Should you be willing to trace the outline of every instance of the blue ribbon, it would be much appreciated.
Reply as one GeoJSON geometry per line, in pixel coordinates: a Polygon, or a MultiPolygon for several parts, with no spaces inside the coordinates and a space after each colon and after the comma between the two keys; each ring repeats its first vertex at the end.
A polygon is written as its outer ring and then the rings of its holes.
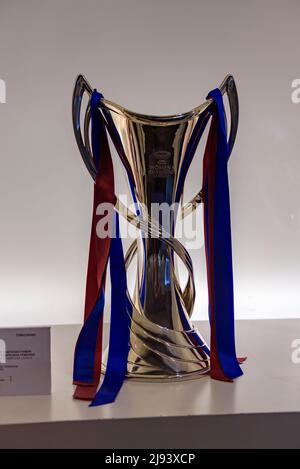
{"type": "MultiPolygon", "coordinates": [[[[208,98],[214,99],[217,124],[217,146],[215,158],[215,181],[214,200],[210,202],[214,204],[213,233],[213,239],[208,241],[213,243],[214,257],[213,265],[214,273],[214,307],[217,349],[219,360],[224,374],[230,379],[235,379],[243,374],[238,362],[236,355],[235,341],[234,310],[233,276],[232,257],[231,223],[230,216],[230,202],[228,176],[227,164],[229,159],[229,148],[227,140],[227,134],[225,112],[222,94],[218,88],[209,93],[208,98]]],[[[205,216],[207,216],[207,210],[205,210],[205,216]]]]}
{"type": "Polygon", "coordinates": [[[126,308],[126,292],[127,288],[126,277],[126,272],[122,244],[120,236],[119,223],[119,216],[115,212],[115,227],[116,237],[112,238],[111,242],[110,259],[111,293],[111,323],[110,328],[109,351],[106,371],[104,380],[100,389],[91,404],[91,407],[110,403],[114,402],[121,388],[127,372],[127,362],[129,350],[129,339],[130,317],[126,308]]]}
{"type": "MultiPolygon", "coordinates": [[[[127,285],[125,264],[119,225],[119,216],[115,212],[113,236],[111,240],[109,256],[111,281],[111,321],[110,330],[109,351],[106,371],[103,383],[90,406],[97,406],[114,402],[123,383],[127,372],[127,363],[129,348],[130,309],[127,300],[127,285]]],[[[94,364],[97,345],[99,325],[103,316],[105,300],[104,287],[103,285],[97,302],[85,323],[80,334],[76,347],[74,365],[74,381],[89,384],[94,384],[94,364]]],[[[105,130],[99,107],[99,103],[104,96],[94,89],[91,100],[92,142],[93,158],[98,171],[101,157],[101,136],[105,130]]]]}
{"type": "MultiPolygon", "coordinates": [[[[95,356],[96,352],[99,326],[104,311],[105,299],[104,289],[102,288],[96,303],[88,318],[85,322],[81,331],[76,345],[74,361],[74,367],[73,378],[74,382],[78,382],[88,384],[94,384],[95,377],[94,372],[95,356]]],[[[91,110],[92,132],[92,145],[93,157],[96,167],[99,168],[101,152],[101,136],[102,124],[100,112],[98,107],[99,103],[103,96],[95,90],[91,97],[91,110]]]]}
{"type": "Polygon", "coordinates": [[[91,106],[91,127],[92,145],[93,159],[98,171],[101,155],[101,131],[103,131],[103,124],[99,108],[99,104],[102,98],[103,100],[103,95],[96,90],[94,90],[91,96],[90,104],[91,106]]]}
{"type": "Polygon", "coordinates": [[[74,377],[73,375],[74,382],[81,382],[87,384],[93,384],[94,380],[94,365],[96,350],[98,332],[99,324],[103,315],[105,299],[104,291],[102,289],[96,304],[85,323],[79,336],[76,347],[74,363],[74,377]]]}

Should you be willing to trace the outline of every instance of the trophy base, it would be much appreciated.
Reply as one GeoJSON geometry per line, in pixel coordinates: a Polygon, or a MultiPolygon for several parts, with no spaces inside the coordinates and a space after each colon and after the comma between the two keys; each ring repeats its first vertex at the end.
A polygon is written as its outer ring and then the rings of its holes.
{"type": "MultiPolygon", "coordinates": [[[[153,365],[136,354],[134,350],[130,349],[128,360],[126,378],[132,381],[151,382],[175,382],[193,380],[208,376],[210,372],[210,360],[208,356],[199,358],[199,361],[185,361],[184,358],[178,359],[173,358],[173,372],[168,365],[164,366],[164,362],[162,358],[160,366],[153,365]]],[[[106,368],[106,364],[108,353],[108,347],[104,354],[104,361],[102,365],[102,374],[105,374],[106,368]]],[[[151,355],[146,358],[151,361],[151,355]]]]}
{"type": "MultiPolygon", "coordinates": [[[[128,372],[125,378],[131,380],[129,381],[140,382],[167,383],[189,381],[198,379],[208,377],[210,373],[210,367],[205,371],[201,371],[188,373],[184,374],[170,375],[156,374],[155,370],[153,373],[149,370],[146,371],[141,369],[139,372],[135,373],[128,372]]],[[[101,374],[105,375],[106,368],[104,364],[102,367],[101,374]]]]}
{"type": "MultiPolygon", "coordinates": [[[[130,343],[127,361],[127,373],[126,377],[131,380],[140,381],[165,382],[191,380],[206,376],[210,373],[210,351],[199,331],[190,324],[190,329],[181,331],[160,326],[150,321],[143,315],[135,314],[132,320],[130,328],[130,343]]],[[[108,346],[103,354],[102,369],[102,373],[105,373],[109,352],[108,346]]]]}

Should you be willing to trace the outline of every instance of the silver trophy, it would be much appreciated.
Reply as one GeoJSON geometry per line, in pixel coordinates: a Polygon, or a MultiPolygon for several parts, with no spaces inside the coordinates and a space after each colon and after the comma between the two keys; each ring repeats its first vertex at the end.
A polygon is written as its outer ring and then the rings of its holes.
{"type": "MultiPolygon", "coordinates": [[[[153,380],[157,381],[193,379],[208,373],[210,369],[209,349],[198,330],[192,325],[191,320],[195,299],[195,287],[191,257],[183,245],[174,236],[175,228],[178,217],[184,218],[194,211],[202,201],[201,190],[187,205],[182,203],[185,178],[200,139],[210,118],[213,102],[210,98],[190,112],[165,117],[149,116],[130,111],[106,99],[102,99],[100,106],[101,114],[107,130],[131,181],[135,199],[140,212],[140,216],[129,210],[118,198],[115,209],[129,221],[139,228],[141,235],[131,245],[126,255],[126,268],[137,255],[137,272],[135,288],[132,297],[128,292],[128,300],[132,308],[130,334],[130,349],[128,357],[127,377],[131,379],[153,380]],[[163,203],[181,208],[170,212],[169,229],[162,225],[159,218],[153,217],[151,206],[163,203]],[[185,288],[181,287],[176,267],[176,255],[180,258],[187,270],[188,278],[185,288]]],[[[93,89],[84,77],[80,75],[76,83],[73,98],[73,123],[77,143],[84,162],[94,180],[97,173],[91,150],[90,133],[91,109],[89,104],[82,110],[83,94],[91,95],[93,89]]],[[[229,74],[220,86],[221,93],[228,95],[230,114],[229,148],[231,152],[235,141],[238,124],[238,98],[234,79],[229,74]]],[[[105,373],[105,359],[102,366],[105,373]]]]}

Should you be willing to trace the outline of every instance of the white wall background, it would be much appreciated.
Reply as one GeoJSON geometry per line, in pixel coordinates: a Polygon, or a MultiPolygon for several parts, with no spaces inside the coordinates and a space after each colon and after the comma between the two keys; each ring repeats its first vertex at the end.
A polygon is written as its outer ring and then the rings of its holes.
{"type": "MultiPolygon", "coordinates": [[[[291,81],[300,76],[300,0],[197,0],[84,0],[0,0],[0,76],[7,84],[7,103],[0,106],[0,326],[19,324],[72,323],[81,321],[83,306],[92,199],[92,184],[80,158],[73,136],[71,121],[71,94],[76,75],[81,72],[109,98],[137,111],[158,114],[186,111],[203,101],[208,91],[219,84],[227,72],[233,73],[238,85],[241,111],[239,134],[230,165],[235,274],[236,314],[239,318],[300,317],[300,150],[300,107],[291,102],[291,81]]],[[[197,306],[194,317],[206,317],[206,301],[203,254],[200,250],[192,254],[200,266],[197,272],[197,306]]],[[[188,184],[192,194],[201,186],[199,154],[188,184]]]]}

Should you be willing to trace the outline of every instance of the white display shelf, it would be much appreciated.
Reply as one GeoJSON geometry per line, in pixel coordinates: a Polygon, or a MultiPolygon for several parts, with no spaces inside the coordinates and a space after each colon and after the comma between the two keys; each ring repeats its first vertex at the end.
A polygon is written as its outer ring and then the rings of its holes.
{"type": "MultiPolygon", "coordinates": [[[[0,448],[190,448],[257,448],[300,447],[300,365],[292,362],[292,342],[300,336],[300,320],[237,321],[237,343],[239,354],[249,358],[243,366],[245,375],[232,384],[219,382],[206,378],[178,383],[151,383],[125,382],[116,403],[98,408],[89,408],[87,402],[72,400],[72,372],[73,350],[80,326],[56,326],[52,328],[52,395],[47,397],[0,397],[0,448]]],[[[198,323],[197,327],[207,336],[209,326],[205,323],[198,323]]]]}

